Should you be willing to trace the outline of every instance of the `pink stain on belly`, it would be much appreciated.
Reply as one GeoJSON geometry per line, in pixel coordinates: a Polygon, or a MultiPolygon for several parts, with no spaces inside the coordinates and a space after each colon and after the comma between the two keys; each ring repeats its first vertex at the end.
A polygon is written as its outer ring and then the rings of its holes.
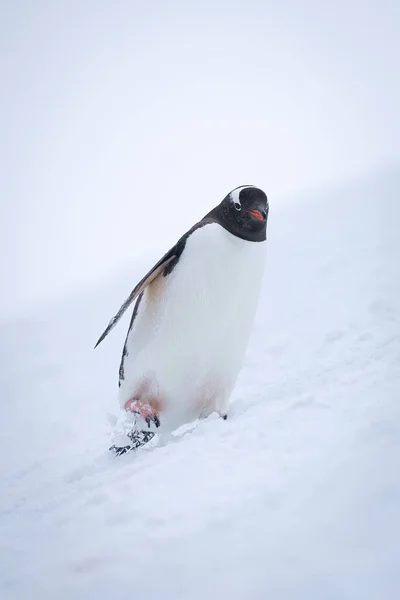
{"type": "Polygon", "coordinates": [[[150,416],[155,413],[162,411],[163,405],[158,384],[154,377],[146,376],[140,381],[130,399],[125,403],[124,407],[127,412],[139,412],[143,417],[150,416]]]}
{"type": "MultiPolygon", "coordinates": [[[[161,393],[159,385],[155,377],[155,374],[151,373],[141,379],[131,396],[125,403],[124,407],[127,412],[134,412],[138,413],[144,418],[156,415],[166,409],[167,404],[161,393]]],[[[187,404],[185,410],[194,411],[194,413],[200,417],[205,417],[216,411],[219,412],[219,403],[223,389],[219,378],[212,375],[207,377],[204,383],[199,385],[195,394],[188,396],[185,400],[187,404]]]]}

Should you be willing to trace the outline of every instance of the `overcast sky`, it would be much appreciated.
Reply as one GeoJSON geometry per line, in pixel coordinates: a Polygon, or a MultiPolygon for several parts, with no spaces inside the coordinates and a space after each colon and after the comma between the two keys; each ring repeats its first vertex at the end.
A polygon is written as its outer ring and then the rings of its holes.
{"type": "Polygon", "coordinates": [[[337,184],[346,179],[400,161],[399,2],[334,1],[182,2],[60,0],[25,2],[1,2],[0,15],[1,71],[1,178],[0,261],[2,288],[0,314],[5,315],[109,275],[122,262],[167,249],[179,236],[237,185],[254,184],[262,187],[270,198],[271,208],[285,202],[285,197],[337,184]]]}

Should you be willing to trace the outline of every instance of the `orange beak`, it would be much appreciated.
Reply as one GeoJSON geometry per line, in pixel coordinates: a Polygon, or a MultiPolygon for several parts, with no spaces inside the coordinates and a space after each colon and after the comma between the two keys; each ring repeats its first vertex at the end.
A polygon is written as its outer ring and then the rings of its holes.
{"type": "Polygon", "coordinates": [[[247,211],[259,220],[264,220],[264,219],[260,211],[254,209],[254,210],[247,211]]]}

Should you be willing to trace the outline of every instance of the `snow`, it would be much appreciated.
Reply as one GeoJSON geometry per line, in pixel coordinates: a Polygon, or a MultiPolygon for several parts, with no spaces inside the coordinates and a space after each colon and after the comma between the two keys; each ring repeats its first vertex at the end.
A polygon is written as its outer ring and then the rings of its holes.
{"type": "Polygon", "coordinates": [[[111,436],[108,421],[116,418],[118,365],[127,324],[125,320],[95,352],[93,347],[106,317],[148,265],[136,265],[132,272],[55,306],[44,307],[43,313],[0,322],[2,411],[1,420],[0,598],[42,599],[209,598],[295,600],[398,599],[400,590],[400,237],[398,233],[400,172],[396,169],[279,207],[271,200],[268,234],[268,252],[264,288],[244,366],[235,389],[227,422],[214,417],[191,425],[137,453],[114,459],[107,451],[111,436]]]}

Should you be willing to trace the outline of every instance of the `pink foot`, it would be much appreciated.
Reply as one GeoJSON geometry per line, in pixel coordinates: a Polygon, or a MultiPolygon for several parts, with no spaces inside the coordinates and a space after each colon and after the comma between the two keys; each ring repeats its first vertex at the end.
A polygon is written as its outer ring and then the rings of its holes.
{"type": "Polygon", "coordinates": [[[160,424],[159,412],[155,409],[147,402],[140,401],[134,398],[129,400],[125,404],[125,410],[136,414],[143,418],[146,422],[149,427],[153,421],[157,428],[160,424]]]}

